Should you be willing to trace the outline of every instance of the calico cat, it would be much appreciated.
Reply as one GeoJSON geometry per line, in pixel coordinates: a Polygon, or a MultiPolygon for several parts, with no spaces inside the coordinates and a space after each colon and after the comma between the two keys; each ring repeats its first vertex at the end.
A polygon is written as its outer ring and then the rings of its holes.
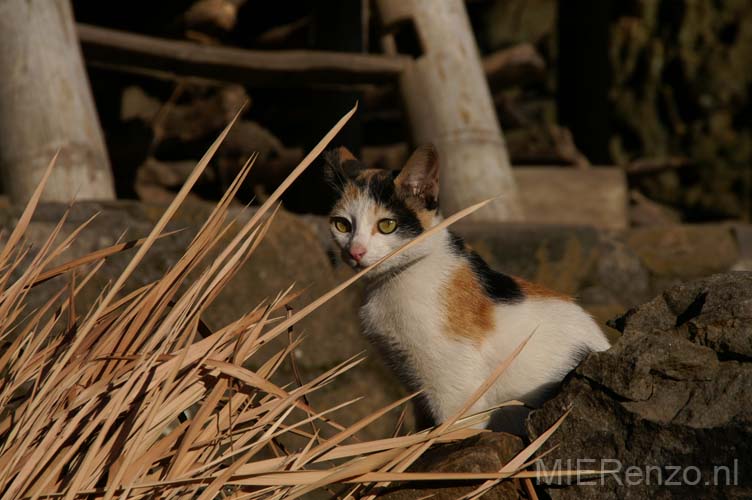
{"type": "MultiPolygon", "coordinates": [[[[495,272],[455,234],[444,229],[404,252],[383,262],[367,274],[367,298],[360,312],[364,330],[409,391],[423,390],[416,403],[417,425],[422,428],[440,423],[458,411],[469,397],[532,332],[531,339],[510,366],[470,411],[476,412],[510,400],[521,400],[527,407],[505,407],[491,418],[491,428],[524,435],[524,419],[530,408],[538,407],[588,352],[609,349],[609,342],[592,318],[569,297],[524,280],[495,272]]],[[[439,163],[433,146],[417,148],[399,173],[366,167],[344,148],[325,153],[327,176],[339,195],[330,217],[331,232],[346,262],[356,268],[365,268],[443,220],[438,209],[439,163]]]]}

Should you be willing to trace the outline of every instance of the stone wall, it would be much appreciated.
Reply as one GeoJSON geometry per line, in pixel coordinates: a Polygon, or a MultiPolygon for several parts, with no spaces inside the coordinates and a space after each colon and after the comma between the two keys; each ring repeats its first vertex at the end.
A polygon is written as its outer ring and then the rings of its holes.
{"type": "MultiPolygon", "coordinates": [[[[496,269],[543,283],[551,288],[576,295],[615,339],[618,334],[604,323],[660,292],[665,287],[684,280],[747,265],[750,251],[741,244],[750,229],[745,226],[674,226],[613,232],[583,226],[491,224],[460,224],[455,229],[466,237],[468,243],[496,269]]],[[[218,328],[293,283],[306,292],[294,305],[300,307],[338,284],[352,273],[338,258],[330,242],[326,218],[309,216],[300,217],[281,211],[263,242],[242,272],[234,279],[204,319],[211,328],[218,328]]],[[[360,335],[357,312],[363,285],[355,284],[305,320],[294,331],[309,337],[296,352],[296,359],[305,380],[363,351],[368,359],[311,399],[314,406],[324,408],[356,396],[365,394],[368,398],[336,416],[344,423],[351,423],[403,395],[402,389],[360,335]]],[[[74,206],[64,231],[70,231],[96,212],[101,212],[69,249],[69,258],[113,244],[124,233],[127,240],[145,236],[163,211],[163,207],[121,201],[108,203],[79,203],[74,206]]],[[[212,206],[192,201],[179,212],[169,227],[187,229],[159,241],[127,284],[128,291],[158,278],[183,252],[212,206]]],[[[132,255],[131,251],[112,257],[80,297],[79,310],[87,310],[108,281],[116,278],[132,255]]],[[[65,205],[41,204],[27,233],[31,241],[42,241],[64,213],[65,205]]],[[[363,437],[382,437],[393,432],[399,412],[395,412],[365,432],[363,437]]],[[[21,211],[12,207],[0,209],[0,227],[11,229],[21,211]]],[[[62,285],[62,276],[42,287],[33,299],[40,303],[43,295],[62,285]]],[[[288,364],[280,372],[280,379],[293,380],[288,364]]],[[[242,222],[251,212],[232,209],[242,222]]]]}

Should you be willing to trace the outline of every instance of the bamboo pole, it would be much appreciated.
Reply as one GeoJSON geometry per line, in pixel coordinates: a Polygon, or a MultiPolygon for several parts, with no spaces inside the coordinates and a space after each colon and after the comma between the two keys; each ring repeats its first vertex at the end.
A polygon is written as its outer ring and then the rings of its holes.
{"type": "Polygon", "coordinates": [[[78,43],[72,11],[68,0],[3,0],[0,4],[0,66],[4,74],[0,78],[0,169],[5,190],[15,203],[23,203],[29,199],[55,152],[60,149],[55,170],[42,196],[42,200],[67,202],[73,199],[114,199],[113,180],[103,138],[78,43]]]}
{"type": "Polygon", "coordinates": [[[387,54],[409,53],[413,55],[400,78],[400,84],[415,143],[435,143],[442,164],[441,173],[440,197],[443,210],[450,213],[483,199],[501,195],[500,199],[471,216],[474,220],[497,221],[522,219],[522,211],[510,165],[509,158],[463,0],[379,0],[377,5],[387,33],[382,41],[387,54]],[[414,32],[415,43],[409,43],[414,32]]]}

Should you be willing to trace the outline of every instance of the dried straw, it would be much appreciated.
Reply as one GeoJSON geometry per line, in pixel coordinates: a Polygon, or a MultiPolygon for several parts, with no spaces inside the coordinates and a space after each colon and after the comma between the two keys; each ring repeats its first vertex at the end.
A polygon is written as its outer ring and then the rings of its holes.
{"type": "MultiPolygon", "coordinates": [[[[478,494],[504,478],[530,476],[520,470],[556,426],[495,474],[407,472],[409,465],[431,444],[464,439],[481,431],[469,429],[487,418],[487,414],[464,416],[475,400],[471,399],[459,414],[434,430],[367,442],[352,442],[359,431],[411,398],[404,398],[345,428],[330,417],[358,400],[353,399],[322,411],[311,408],[306,397],[360,363],[360,358],[350,359],[305,383],[279,386],[270,379],[300,341],[258,360],[260,347],[283,333],[366,273],[365,269],[280,322],[278,315],[295,296],[291,288],[213,332],[200,319],[222,289],[252,255],[273,221],[281,194],[308,167],[355,112],[355,107],[343,117],[259,209],[227,240],[234,222],[227,217],[228,206],[253,164],[252,157],[173,267],[157,280],[125,295],[122,287],[158,239],[171,235],[164,230],[232,126],[228,125],[196,166],[186,183],[146,238],[111,246],[53,267],[89,220],[55,245],[63,233],[64,217],[32,256],[23,242],[37,204],[54,165],[54,158],[0,254],[0,364],[0,494],[4,499],[185,497],[296,498],[314,490],[337,484],[371,485],[397,481],[483,480],[478,494]],[[108,257],[132,248],[136,251],[122,274],[83,315],[74,308],[76,297],[108,257]],[[37,285],[66,273],[69,277],[38,311],[25,313],[28,292],[37,285]],[[308,441],[300,450],[280,452],[277,441],[287,435],[304,436],[308,441]],[[331,437],[321,437],[317,424],[336,429],[331,437]],[[248,369],[250,359],[259,370],[248,369]],[[303,429],[313,423],[312,433],[303,429]]],[[[482,207],[488,200],[457,213],[400,251],[482,207]]],[[[512,361],[512,357],[501,365],[495,377],[512,361]]],[[[476,399],[493,380],[477,390],[476,399]]]]}

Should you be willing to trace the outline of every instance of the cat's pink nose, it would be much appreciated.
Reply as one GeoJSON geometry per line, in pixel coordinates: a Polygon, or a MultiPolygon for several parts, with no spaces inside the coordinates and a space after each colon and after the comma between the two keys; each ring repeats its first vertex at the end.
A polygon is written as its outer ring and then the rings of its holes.
{"type": "Polygon", "coordinates": [[[351,256],[356,262],[360,262],[360,261],[366,253],[366,247],[359,245],[354,245],[350,247],[349,252],[351,256]]]}

